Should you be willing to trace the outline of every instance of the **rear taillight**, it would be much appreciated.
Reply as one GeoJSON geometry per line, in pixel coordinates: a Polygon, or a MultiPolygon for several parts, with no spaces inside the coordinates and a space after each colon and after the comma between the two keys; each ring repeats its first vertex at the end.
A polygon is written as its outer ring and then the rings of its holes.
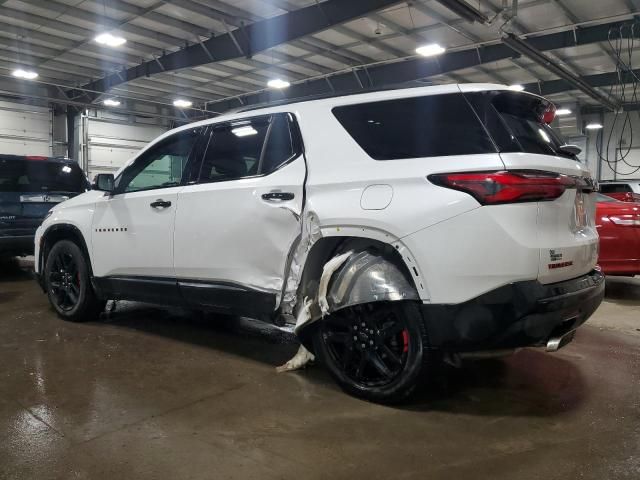
{"type": "Polygon", "coordinates": [[[457,190],[470,194],[481,204],[488,205],[525,202],[548,201],[558,198],[569,188],[576,188],[578,181],[572,177],[556,173],[528,170],[520,171],[478,172],[438,174],[431,175],[427,178],[433,183],[440,186],[457,190]]]}
{"type": "Polygon", "coordinates": [[[625,226],[640,227],[640,214],[637,213],[635,214],[613,215],[608,217],[611,222],[617,225],[621,226],[625,226]]]}

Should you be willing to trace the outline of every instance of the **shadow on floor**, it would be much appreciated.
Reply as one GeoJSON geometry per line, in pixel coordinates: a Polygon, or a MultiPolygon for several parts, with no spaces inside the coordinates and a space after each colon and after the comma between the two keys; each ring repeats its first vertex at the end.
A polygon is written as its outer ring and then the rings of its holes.
{"type": "Polygon", "coordinates": [[[606,287],[605,296],[607,300],[624,305],[640,306],[640,278],[638,277],[633,278],[629,277],[620,277],[608,276],[606,279],[606,287]]]}
{"type": "Polygon", "coordinates": [[[15,257],[4,258],[0,257],[0,282],[6,282],[23,281],[34,280],[33,274],[32,263],[15,257]]]}
{"type": "MultiPolygon", "coordinates": [[[[585,395],[585,385],[581,374],[576,365],[562,356],[552,355],[533,349],[525,349],[510,357],[488,360],[464,362],[461,368],[455,368],[436,362],[422,389],[410,398],[409,402],[396,408],[417,411],[437,411],[485,416],[506,416],[513,415],[552,416],[576,409],[582,402],[585,395]]],[[[287,361],[295,352],[299,345],[295,336],[256,320],[231,316],[198,313],[182,309],[161,307],[133,302],[118,302],[114,312],[103,315],[102,321],[114,326],[156,335],[249,359],[274,367],[287,361]]],[[[640,279],[620,278],[607,278],[607,296],[621,302],[640,302],[640,279]]],[[[32,265],[28,260],[11,259],[0,263],[0,282],[33,280],[32,265]]],[[[292,381],[317,383],[336,393],[339,389],[324,369],[317,366],[291,375],[292,381]]],[[[12,291],[0,292],[0,304],[11,301],[12,291]]]]}
{"type": "MultiPolygon", "coordinates": [[[[532,349],[525,349],[510,357],[500,359],[464,362],[462,368],[455,368],[436,362],[427,382],[408,402],[395,408],[417,411],[438,411],[485,416],[506,416],[513,415],[552,416],[576,409],[582,403],[585,393],[585,386],[580,372],[574,364],[563,358],[532,349]]],[[[105,321],[118,327],[129,328],[220,351],[273,366],[282,364],[294,354],[298,347],[295,336],[280,331],[269,325],[250,319],[218,315],[199,315],[177,309],[163,309],[130,302],[119,302],[115,312],[105,317],[105,321]]],[[[324,369],[316,366],[299,373],[287,374],[293,376],[292,381],[310,381],[337,392],[338,388],[324,369]]]]}
{"type": "Polygon", "coordinates": [[[570,361],[555,354],[550,354],[537,349],[524,349],[509,357],[492,359],[465,361],[459,369],[442,363],[436,367],[424,391],[419,393],[414,400],[407,408],[413,410],[424,410],[484,416],[552,416],[575,410],[582,404],[587,393],[584,378],[578,367],[570,361]]]}
{"type": "MultiPolygon", "coordinates": [[[[115,311],[104,315],[102,320],[112,325],[170,338],[178,341],[218,350],[248,358],[255,361],[275,366],[286,362],[296,351],[299,345],[294,335],[279,330],[270,324],[242,317],[200,313],[178,308],[167,308],[132,302],[118,302],[115,311]]],[[[112,302],[107,305],[108,310],[112,302]]]]}

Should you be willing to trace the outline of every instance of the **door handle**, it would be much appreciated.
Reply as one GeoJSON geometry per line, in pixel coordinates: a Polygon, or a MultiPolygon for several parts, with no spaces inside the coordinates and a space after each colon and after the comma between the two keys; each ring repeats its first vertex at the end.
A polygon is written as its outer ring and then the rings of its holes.
{"type": "Polygon", "coordinates": [[[153,208],[167,208],[171,206],[172,205],[171,201],[165,201],[161,199],[157,199],[157,200],[149,204],[153,208]]]}
{"type": "Polygon", "coordinates": [[[266,201],[273,202],[277,202],[293,200],[295,197],[294,193],[288,192],[270,192],[262,195],[262,199],[266,201]]]}

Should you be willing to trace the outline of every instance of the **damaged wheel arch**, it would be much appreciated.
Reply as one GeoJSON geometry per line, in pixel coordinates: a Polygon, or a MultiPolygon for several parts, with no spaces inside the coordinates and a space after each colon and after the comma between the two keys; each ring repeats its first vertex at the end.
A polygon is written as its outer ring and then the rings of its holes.
{"type": "MultiPolygon", "coordinates": [[[[295,331],[305,345],[311,348],[307,333],[308,327],[324,316],[348,307],[379,302],[420,301],[420,295],[408,266],[404,262],[399,252],[391,245],[372,239],[341,237],[321,238],[309,252],[298,291],[298,306],[306,304],[303,299],[314,299],[313,305],[305,316],[298,315],[295,331]]],[[[306,309],[300,308],[299,313],[306,309]]]]}

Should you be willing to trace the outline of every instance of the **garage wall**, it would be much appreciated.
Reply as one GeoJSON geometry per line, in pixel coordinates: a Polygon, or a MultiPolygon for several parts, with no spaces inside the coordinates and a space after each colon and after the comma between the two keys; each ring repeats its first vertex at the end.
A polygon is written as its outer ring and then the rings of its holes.
{"type": "Polygon", "coordinates": [[[604,127],[601,131],[587,131],[587,151],[589,163],[595,166],[594,173],[601,180],[609,180],[640,179],[640,112],[631,112],[629,124],[623,128],[626,116],[620,115],[615,119],[615,114],[611,113],[585,116],[585,124],[592,121],[601,123],[604,127]],[[622,138],[622,148],[619,147],[622,138]],[[608,162],[606,161],[608,151],[608,162]]]}
{"type": "Polygon", "coordinates": [[[158,125],[158,119],[148,119],[132,118],[99,111],[90,112],[78,116],[76,120],[76,139],[78,147],[78,155],[80,164],[87,170],[89,178],[93,179],[97,173],[113,173],[126,163],[151,141],[169,129],[169,125],[158,125]]]}
{"type": "Polygon", "coordinates": [[[53,129],[52,112],[50,108],[12,103],[1,101],[0,106],[0,153],[4,154],[27,155],[52,155],[53,129]]]}

